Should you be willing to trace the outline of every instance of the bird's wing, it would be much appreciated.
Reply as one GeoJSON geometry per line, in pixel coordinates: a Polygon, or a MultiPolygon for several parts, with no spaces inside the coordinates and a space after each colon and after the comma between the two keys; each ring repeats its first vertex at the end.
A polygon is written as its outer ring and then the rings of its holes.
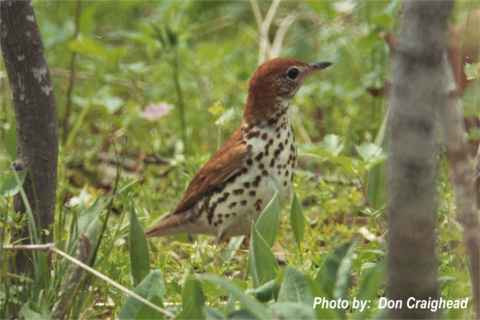
{"type": "Polygon", "coordinates": [[[214,191],[220,189],[227,180],[242,171],[244,162],[248,156],[249,152],[247,147],[242,138],[242,134],[241,129],[237,129],[225,143],[200,170],[194,177],[188,187],[182,199],[172,214],[179,214],[187,210],[197,203],[201,198],[210,194],[214,191]]]}

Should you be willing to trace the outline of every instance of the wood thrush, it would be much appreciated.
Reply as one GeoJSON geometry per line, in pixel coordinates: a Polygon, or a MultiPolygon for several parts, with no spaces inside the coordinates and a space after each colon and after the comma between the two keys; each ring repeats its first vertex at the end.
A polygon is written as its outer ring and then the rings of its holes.
{"type": "Polygon", "coordinates": [[[309,64],[293,59],[277,58],[260,65],[250,80],[248,96],[241,125],[194,177],[177,207],[157,224],[146,231],[148,237],[162,236],[182,232],[207,234],[216,236],[219,241],[235,236],[249,233],[252,221],[256,219],[277,190],[281,200],[289,197],[296,159],[296,148],[288,110],[290,102],[307,76],[315,71],[328,67],[332,63],[326,62],[309,64]]]}

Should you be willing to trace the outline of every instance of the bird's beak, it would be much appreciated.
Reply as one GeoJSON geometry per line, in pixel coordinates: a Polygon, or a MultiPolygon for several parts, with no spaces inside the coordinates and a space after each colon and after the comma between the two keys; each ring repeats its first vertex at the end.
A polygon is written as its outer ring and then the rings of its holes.
{"type": "Polygon", "coordinates": [[[322,70],[328,67],[333,64],[330,62],[317,62],[319,63],[308,64],[306,68],[304,69],[303,74],[303,79],[308,76],[320,70],[322,70]]]}
{"type": "Polygon", "coordinates": [[[309,69],[313,70],[312,71],[325,69],[326,68],[332,65],[332,63],[330,62],[317,62],[319,63],[314,63],[309,65],[309,69]]]}

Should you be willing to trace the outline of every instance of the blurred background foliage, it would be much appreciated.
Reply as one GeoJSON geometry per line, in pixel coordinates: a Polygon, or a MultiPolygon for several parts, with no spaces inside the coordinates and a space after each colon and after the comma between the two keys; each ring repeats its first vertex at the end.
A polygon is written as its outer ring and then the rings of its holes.
{"type": "MultiPolygon", "coordinates": [[[[81,224],[105,213],[106,205],[97,204],[114,189],[116,175],[120,169],[120,187],[125,189],[113,200],[112,211],[95,266],[98,270],[126,286],[136,285],[131,276],[129,257],[131,243],[125,239],[129,231],[128,214],[134,208],[141,225],[146,226],[174,207],[192,176],[240,122],[250,76],[258,66],[260,33],[249,1],[33,1],[55,87],[61,141],[58,198],[54,234],[59,246],[72,253],[72,229],[89,229],[81,224]],[[74,81],[69,77],[74,68],[74,81]]],[[[376,263],[383,260],[386,228],[384,183],[386,95],[391,55],[383,36],[396,30],[401,1],[346,1],[284,1],[278,6],[269,35],[272,39],[284,18],[290,15],[295,18],[286,32],[280,55],[294,57],[308,62],[331,61],[334,66],[308,81],[295,98],[295,128],[301,156],[295,182],[296,191],[306,219],[306,227],[301,249],[297,248],[294,236],[286,218],[282,218],[279,239],[272,249],[278,260],[313,276],[329,254],[341,243],[356,239],[355,253],[351,256],[352,296],[358,291],[358,279],[376,263]]],[[[200,237],[193,243],[184,237],[150,241],[150,265],[162,270],[167,294],[163,304],[173,310],[182,300],[182,288],[189,274],[208,272],[230,278],[243,289],[252,287],[247,279],[247,253],[241,249],[229,256],[228,249],[214,245],[211,238],[200,237]]],[[[453,218],[454,210],[446,169],[442,162],[439,192],[439,256],[443,296],[454,298],[469,296],[468,271],[459,228],[453,218]]],[[[81,318],[116,318],[126,298],[114,288],[91,279],[72,313],[81,318]]],[[[2,181],[0,204],[3,243],[8,243],[10,233],[22,221],[12,210],[10,195],[15,192],[2,181]]],[[[1,91],[0,135],[6,143],[15,123],[6,74],[1,69],[1,91]]],[[[48,312],[41,306],[54,304],[56,284],[51,284],[49,293],[30,301],[26,312],[48,312]]],[[[452,23],[460,22],[475,8],[474,1],[458,1],[452,23]]],[[[205,283],[203,289],[208,302],[216,306],[227,298],[212,285],[205,283]]],[[[22,294],[13,287],[0,289],[0,301],[21,301],[22,294]]],[[[0,168],[7,173],[11,158],[0,152],[0,168]]],[[[268,11],[271,1],[258,1],[263,16],[268,11]]],[[[446,316],[464,317],[470,310],[460,310],[446,316]]],[[[381,295],[385,287],[380,281],[374,293],[381,295]]],[[[6,263],[2,261],[2,274],[7,280],[6,263]]],[[[67,267],[62,266],[52,272],[62,274],[67,267]]]]}

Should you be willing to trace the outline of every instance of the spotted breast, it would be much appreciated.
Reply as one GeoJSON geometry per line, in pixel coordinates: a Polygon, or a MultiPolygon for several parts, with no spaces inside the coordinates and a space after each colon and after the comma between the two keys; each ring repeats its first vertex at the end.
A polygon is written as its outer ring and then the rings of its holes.
{"type": "Polygon", "coordinates": [[[328,62],[309,64],[291,58],[277,58],[266,62],[257,68],[249,82],[249,89],[241,125],[214,155],[195,175],[176,208],[155,225],[146,231],[147,237],[162,236],[182,232],[211,234],[221,240],[235,235],[248,234],[252,223],[258,216],[277,191],[281,202],[289,197],[296,158],[296,152],[293,132],[291,126],[289,112],[289,104],[303,83],[307,76],[330,65],[328,62]]]}
{"type": "Polygon", "coordinates": [[[249,155],[244,161],[241,173],[225,183],[223,187],[199,203],[197,208],[196,223],[204,232],[214,235],[221,239],[243,234],[248,234],[251,226],[251,222],[255,220],[277,190],[279,199],[284,200],[288,198],[291,192],[291,185],[296,159],[296,149],[294,143],[294,136],[287,112],[289,108],[283,107],[269,120],[254,126],[243,125],[242,130],[242,137],[249,151],[249,155]]]}

